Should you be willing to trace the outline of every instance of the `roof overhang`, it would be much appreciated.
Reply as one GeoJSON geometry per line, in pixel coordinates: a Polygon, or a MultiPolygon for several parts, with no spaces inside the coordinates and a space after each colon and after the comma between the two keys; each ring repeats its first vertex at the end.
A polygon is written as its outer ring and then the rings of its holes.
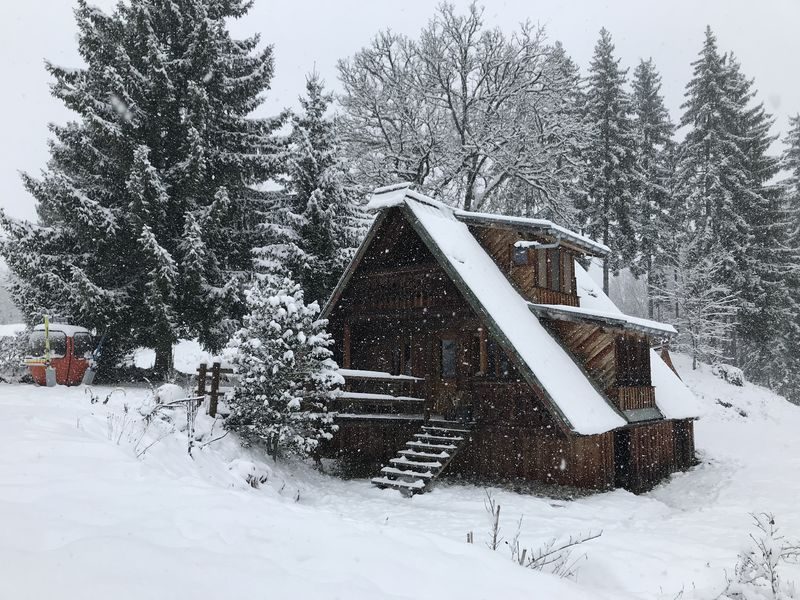
{"type": "Polygon", "coordinates": [[[563,243],[570,245],[584,253],[589,255],[601,257],[607,256],[611,251],[608,247],[582,235],[543,219],[535,219],[497,215],[486,213],[476,213],[458,210],[453,212],[457,219],[469,225],[486,226],[495,228],[508,229],[557,238],[563,243]]]}
{"type": "Polygon", "coordinates": [[[660,338],[671,338],[678,334],[672,326],[653,321],[625,315],[621,313],[614,315],[570,306],[539,304],[530,303],[528,308],[538,317],[570,322],[587,323],[593,324],[607,328],[637,333],[660,338]]]}

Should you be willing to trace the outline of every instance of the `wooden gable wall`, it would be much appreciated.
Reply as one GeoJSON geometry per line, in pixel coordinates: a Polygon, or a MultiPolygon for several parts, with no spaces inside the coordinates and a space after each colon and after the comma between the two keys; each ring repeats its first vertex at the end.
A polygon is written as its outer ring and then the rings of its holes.
{"type": "Polygon", "coordinates": [[[571,306],[578,306],[578,300],[573,262],[577,254],[572,250],[564,246],[558,248],[559,269],[563,277],[559,291],[540,286],[537,282],[540,266],[534,261],[530,265],[516,266],[513,260],[513,246],[518,241],[534,241],[544,243],[551,241],[541,237],[507,228],[483,226],[471,226],[470,231],[498,266],[502,272],[506,274],[523,297],[534,303],[555,304],[563,304],[571,306]]]}

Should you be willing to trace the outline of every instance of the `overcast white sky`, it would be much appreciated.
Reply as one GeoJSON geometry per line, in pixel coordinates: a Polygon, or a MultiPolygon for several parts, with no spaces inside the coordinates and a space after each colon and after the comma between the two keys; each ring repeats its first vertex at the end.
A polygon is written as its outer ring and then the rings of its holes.
{"type": "MultiPolygon", "coordinates": [[[[640,58],[652,56],[663,76],[667,103],[676,120],[691,70],[689,65],[700,49],[706,24],[712,25],[722,49],[736,52],[747,75],[755,78],[762,99],[777,118],[776,132],[784,130],[788,116],[800,112],[800,36],[796,34],[800,18],[800,0],[659,0],[571,1],[485,0],[485,21],[509,31],[526,19],[546,25],[550,39],[559,39],[584,70],[587,66],[601,26],[610,29],[624,65],[633,68],[640,58]]],[[[68,120],[69,112],[48,94],[48,77],[43,67],[44,58],[66,66],[79,66],[71,0],[11,0],[5,3],[0,29],[0,79],[3,83],[0,99],[0,204],[16,217],[35,218],[34,203],[20,184],[19,171],[38,172],[47,160],[47,122],[68,120]]],[[[260,31],[263,41],[275,45],[276,75],[262,112],[272,115],[283,107],[296,106],[296,98],[303,88],[305,75],[315,66],[330,86],[337,88],[336,61],[367,45],[376,32],[386,27],[414,36],[430,18],[438,2],[415,0],[257,0],[249,16],[232,26],[238,35],[260,31]]],[[[109,11],[115,0],[92,0],[109,11]]],[[[467,0],[457,0],[455,5],[466,6],[467,0]]]]}

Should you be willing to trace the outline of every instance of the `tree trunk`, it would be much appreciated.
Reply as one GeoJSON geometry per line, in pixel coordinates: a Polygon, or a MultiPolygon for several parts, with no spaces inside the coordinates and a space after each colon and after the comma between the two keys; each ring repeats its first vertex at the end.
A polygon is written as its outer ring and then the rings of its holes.
{"type": "Polygon", "coordinates": [[[166,379],[173,369],[173,349],[171,341],[160,341],[156,346],[155,351],[156,355],[155,357],[154,372],[158,377],[166,379]]]}

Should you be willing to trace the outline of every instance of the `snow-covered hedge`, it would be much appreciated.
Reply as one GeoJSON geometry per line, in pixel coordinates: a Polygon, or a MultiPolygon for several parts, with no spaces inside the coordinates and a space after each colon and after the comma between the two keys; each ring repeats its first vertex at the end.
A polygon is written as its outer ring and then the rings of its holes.
{"type": "Polygon", "coordinates": [[[721,363],[717,363],[712,366],[712,373],[721,379],[733,385],[739,386],[743,386],[745,382],[745,377],[743,372],[740,368],[727,364],[721,363]]]}
{"type": "Polygon", "coordinates": [[[11,336],[0,337],[0,381],[7,383],[17,383],[27,378],[29,374],[27,367],[23,366],[22,362],[26,354],[29,335],[27,331],[23,331],[11,336]]]}

